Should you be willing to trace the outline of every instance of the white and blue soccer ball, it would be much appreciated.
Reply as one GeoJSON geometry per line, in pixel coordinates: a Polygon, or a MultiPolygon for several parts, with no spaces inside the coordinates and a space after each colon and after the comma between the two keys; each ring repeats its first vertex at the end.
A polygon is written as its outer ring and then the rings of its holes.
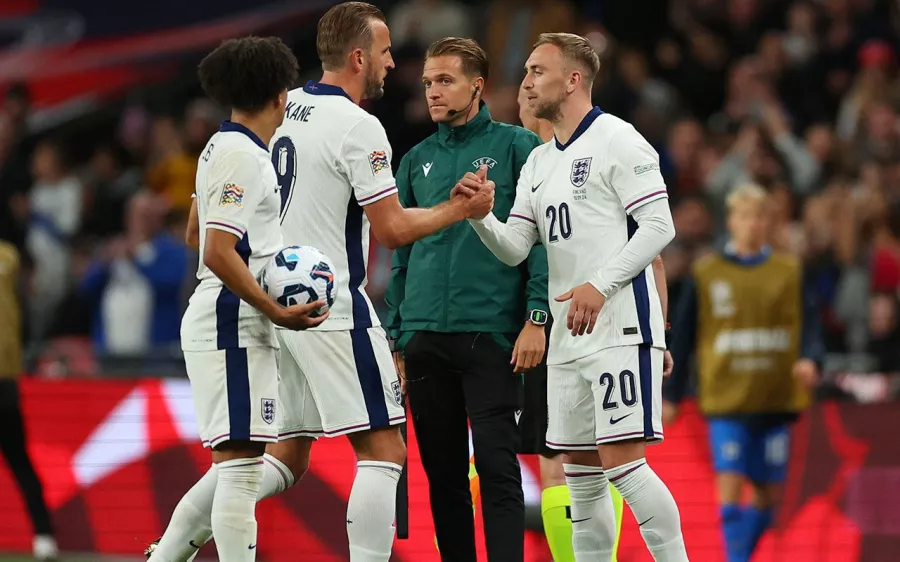
{"type": "Polygon", "coordinates": [[[334,303],[337,295],[337,287],[335,283],[335,269],[332,261],[322,251],[310,246],[288,246],[279,251],[269,262],[263,271],[260,281],[264,291],[281,305],[285,307],[322,300],[327,304],[314,311],[313,316],[318,316],[327,312],[334,303]]]}

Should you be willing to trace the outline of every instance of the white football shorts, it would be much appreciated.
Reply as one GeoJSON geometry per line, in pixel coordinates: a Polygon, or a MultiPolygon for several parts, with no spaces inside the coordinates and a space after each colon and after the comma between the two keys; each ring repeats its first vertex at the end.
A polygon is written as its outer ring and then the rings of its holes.
{"type": "Polygon", "coordinates": [[[277,442],[280,408],[278,401],[278,350],[271,347],[251,347],[208,351],[184,351],[185,364],[190,381],[200,434],[204,447],[214,447],[228,440],[245,440],[261,442],[277,442]]]}
{"type": "Polygon", "coordinates": [[[280,396],[283,407],[279,440],[301,436],[310,437],[331,437],[399,424],[406,421],[399,381],[384,330],[380,326],[344,331],[298,331],[276,330],[281,347],[280,368],[280,396]]]}
{"type": "Polygon", "coordinates": [[[548,428],[545,441],[549,448],[560,450],[594,450],[597,445],[642,438],[651,444],[663,441],[662,414],[662,394],[663,350],[644,345],[611,347],[568,363],[548,366],[548,428]]]}

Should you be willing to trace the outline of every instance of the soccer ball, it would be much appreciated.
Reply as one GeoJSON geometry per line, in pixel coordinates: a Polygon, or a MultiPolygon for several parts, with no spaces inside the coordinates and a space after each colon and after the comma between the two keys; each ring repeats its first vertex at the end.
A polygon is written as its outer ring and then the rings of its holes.
{"type": "Polygon", "coordinates": [[[313,318],[327,312],[334,303],[337,293],[334,274],[335,269],[331,260],[316,248],[309,246],[288,246],[279,251],[269,262],[263,271],[260,281],[264,291],[281,305],[285,307],[312,302],[318,300],[323,300],[327,303],[312,313],[313,318]]]}

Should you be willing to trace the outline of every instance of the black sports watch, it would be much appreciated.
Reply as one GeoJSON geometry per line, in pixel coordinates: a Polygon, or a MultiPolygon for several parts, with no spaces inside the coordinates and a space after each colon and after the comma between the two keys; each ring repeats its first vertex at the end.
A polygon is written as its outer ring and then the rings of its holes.
{"type": "Polygon", "coordinates": [[[538,326],[544,326],[548,320],[548,316],[547,312],[538,309],[530,310],[528,317],[528,321],[538,326]]]}

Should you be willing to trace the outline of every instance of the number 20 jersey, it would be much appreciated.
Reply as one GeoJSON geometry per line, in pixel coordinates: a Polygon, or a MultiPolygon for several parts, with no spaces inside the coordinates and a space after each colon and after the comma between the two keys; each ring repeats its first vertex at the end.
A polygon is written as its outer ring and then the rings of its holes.
{"type": "Polygon", "coordinates": [[[274,135],[270,145],[272,159],[281,189],[282,205],[280,220],[285,245],[310,245],[325,253],[334,262],[337,297],[327,321],[316,330],[341,330],[362,329],[381,325],[366,292],[370,228],[363,207],[395,194],[397,190],[391,167],[391,149],[383,127],[377,119],[354,103],[340,87],[310,81],[303,87],[289,92],[284,121],[274,135]]]}
{"type": "Polygon", "coordinates": [[[592,334],[573,337],[565,325],[570,302],[557,302],[555,298],[588,281],[622,250],[638,226],[630,214],[643,205],[668,196],[660,171],[657,152],[630,124],[595,107],[583,120],[565,146],[554,139],[532,151],[520,174],[516,200],[507,222],[520,220],[534,223],[547,252],[549,269],[549,300],[554,320],[549,345],[548,364],[560,364],[579,359],[609,347],[646,344],[664,349],[664,325],[660,301],[650,266],[608,298],[598,318],[592,334]]]}

